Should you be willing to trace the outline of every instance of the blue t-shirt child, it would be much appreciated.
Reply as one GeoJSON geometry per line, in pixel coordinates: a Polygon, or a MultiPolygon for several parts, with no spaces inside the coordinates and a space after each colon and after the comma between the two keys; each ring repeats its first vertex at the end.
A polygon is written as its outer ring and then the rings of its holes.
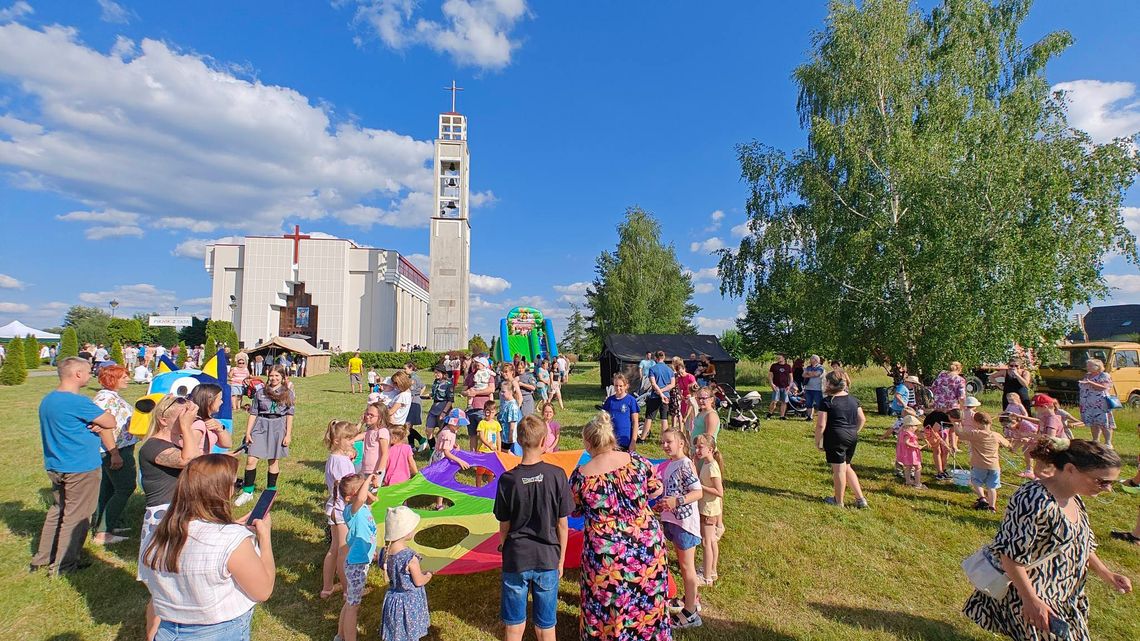
{"type": "Polygon", "coordinates": [[[906,387],[905,383],[900,383],[894,388],[890,405],[891,410],[895,413],[901,413],[905,408],[914,404],[914,400],[913,391],[906,387]],[[906,401],[906,405],[899,405],[898,396],[900,396],[906,401]]]}
{"type": "Polygon", "coordinates": [[[78,394],[54,390],[44,397],[39,407],[39,414],[45,470],[60,473],[82,473],[99,469],[102,464],[100,449],[101,443],[100,437],[89,429],[89,425],[105,411],[86,397],[78,394]]]}
{"type": "Polygon", "coordinates": [[[617,442],[620,447],[628,449],[632,438],[632,416],[639,413],[639,407],[635,398],[630,393],[622,397],[612,396],[608,397],[602,407],[611,417],[617,442]]]}
{"type": "Polygon", "coordinates": [[[375,556],[377,548],[376,538],[377,528],[372,512],[368,505],[363,505],[359,512],[353,513],[351,504],[346,504],[343,510],[343,517],[348,529],[347,538],[347,551],[345,559],[345,564],[369,564],[375,556]]]}

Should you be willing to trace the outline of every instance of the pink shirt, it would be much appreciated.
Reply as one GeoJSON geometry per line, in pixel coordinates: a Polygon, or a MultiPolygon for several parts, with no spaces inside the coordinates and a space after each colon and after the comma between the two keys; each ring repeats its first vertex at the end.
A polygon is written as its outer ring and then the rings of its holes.
{"type": "Polygon", "coordinates": [[[1063,437],[1065,433],[1064,423],[1062,418],[1056,414],[1040,417],[1041,423],[1041,434],[1045,436],[1063,437]]]}
{"type": "MultiPolygon", "coordinates": [[[[192,429],[198,434],[197,443],[201,447],[204,454],[210,454],[217,443],[217,434],[208,430],[204,421],[199,419],[192,422],[192,429]]],[[[182,445],[182,440],[180,432],[173,433],[172,441],[179,449],[182,445]]]]}
{"type": "Polygon", "coordinates": [[[413,457],[413,451],[410,445],[406,443],[400,443],[390,447],[388,461],[383,482],[384,486],[394,485],[405,481],[411,478],[411,464],[413,457]]]}
{"type": "Polygon", "coordinates": [[[555,444],[560,432],[560,425],[557,421],[552,421],[548,423],[547,422],[548,432],[543,444],[544,450],[548,452],[557,451],[557,448],[555,444]]]}
{"type": "Polygon", "coordinates": [[[435,450],[441,457],[444,453],[451,451],[456,446],[456,433],[450,429],[441,429],[435,436],[436,443],[435,450]]]}
{"type": "Polygon", "coordinates": [[[902,465],[906,466],[921,465],[921,453],[920,444],[916,433],[904,430],[899,433],[896,449],[896,462],[902,465]]]}
{"type": "Polygon", "coordinates": [[[390,441],[390,434],[388,429],[383,427],[376,429],[369,429],[365,432],[363,440],[363,452],[361,470],[362,474],[371,474],[376,472],[381,456],[381,440],[390,441]]]}
{"type": "Polygon", "coordinates": [[[228,376],[230,385],[243,385],[250,375],[249,370],[245,367],[237,367],[235,366],[229,370],[228,376]]]}
{"type": "MultiPolygon", "coordinates": [[[[1030,421],[1022,419],[1018,419],[1015,429],[1022,432],[1031,433],[1037,432],[1038,428],[1036,424],[1030,421]]],[[[1015,414],[1019,416],[1024,416],[1029,414],[1021,404],[1010,403],[1006,406],[1005,411],[1008,414],[1015,414]]]]}

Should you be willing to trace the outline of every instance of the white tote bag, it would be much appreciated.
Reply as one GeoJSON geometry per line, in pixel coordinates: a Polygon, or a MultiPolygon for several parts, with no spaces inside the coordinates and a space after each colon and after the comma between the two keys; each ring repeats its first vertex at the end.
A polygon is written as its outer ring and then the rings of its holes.
{"type": "MultiPolygon", "coordinates": [[[[1008,592],[1011,583],[1008,577],[1001,568],[995,567],[988,557],[986,551],[989,546],[984,546],[962,562],[962,567],[972,585],[979,591],[996,600],[1002,600],[1008,592]]],[[[1043,565],[1059,553],[1055,552],[1024,566],[1027,571],[1043,565]]]]}

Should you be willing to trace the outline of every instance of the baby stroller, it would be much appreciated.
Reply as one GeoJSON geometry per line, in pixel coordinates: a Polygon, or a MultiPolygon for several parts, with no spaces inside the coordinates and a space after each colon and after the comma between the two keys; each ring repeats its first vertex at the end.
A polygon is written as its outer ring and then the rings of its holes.
{"type": "Polygon", "coordinates": [[[758,392],[752,391],[742,397],[732,385],[721,382],[717,396],[717,405],[718,411],[723,409],[725,413],[722,419],[724,425],[731,429],[737,429],[743,431],[758,431],[760,420],[755,410],[763,405],[763,398],[758,392]]]}
{"type": "Polygon", "coordinates": [[[790,392],[785,415],[787,417],[795,417],[806,418],[808,415],[808,408],[803,392],[798,389],[790,392]]]}

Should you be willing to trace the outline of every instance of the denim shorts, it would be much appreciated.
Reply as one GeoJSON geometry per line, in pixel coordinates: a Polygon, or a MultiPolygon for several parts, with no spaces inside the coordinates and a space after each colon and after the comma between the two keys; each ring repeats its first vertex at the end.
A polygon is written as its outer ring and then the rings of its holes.
{"type": "Polygon", "coordinates": [[[252,606],[248,611],[231,620],[212,624],[199,625],[193,624],[183,624],[161,621],[154,641],[249,641],[253,609],[252,606]]]}
{"type": "Polygon", "coordinates": [[[977,468],[972,468],[970,478],[973,485],[987,489],[994,490],[998,489],[1001,485],[1000,474],[1000,470],[992,470],[977,468]]]}
{"type": "Polygon", "coordinates": [[[665,537],[676,546],[677,550],[687,550],[699,546],[702,542],[701,538],[687,531],[679,525],[666,521],[663,525],[665,537]]]}
{"type": "Polygon", "coordinates": [[[782,402],[787,403],[790,399],[790,388],[775,387],[772,392],[772,402],[782,402]]]}
{"type": "Polygon", "coordinates": [[[502,572],[501,601],[501,619],[506,626],[518,625],[526,623],[527,601],[528,594],[533,594],[533,614],[535,627],[541,631],[555,628],[558,599],[559,578],[557,570],[528,570],[520,573],[502,572]]]}

